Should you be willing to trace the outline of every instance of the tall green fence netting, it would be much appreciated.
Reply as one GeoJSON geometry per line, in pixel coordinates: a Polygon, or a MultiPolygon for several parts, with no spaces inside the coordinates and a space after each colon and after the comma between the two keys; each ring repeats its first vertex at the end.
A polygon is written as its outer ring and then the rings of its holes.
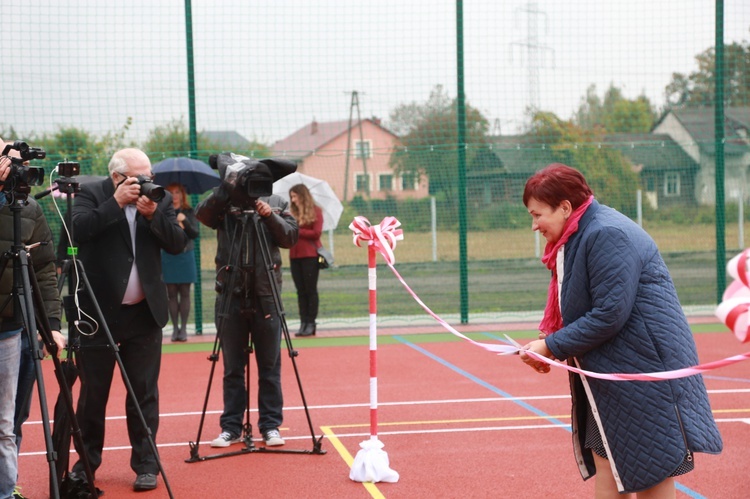
{"type": "MultiPolygon", "coordinates": [[[[405,236],[395,250],[396,266],[425,304],[449,320],[465,322],[492,317],[535,317],[544,306],[549,275],[539,259],[545,243],[534,234],[521,197],[526,178],[548,163],[563,162],[584,171],[598,199],[636,220],[654,237],[666,260],[684,306],[711,311],[727,282],[722,265],[748,243],[745,235],[750,161],[750,1],[713,2],[685,0],[610,2],[592,0],[520,2],[423,0],[366,2],[362,1],[101,1],[5,0],[0,38],[1,137],[43,148],[48,156],[31,164],[46,169],[45,185],[32,188],[32,194],[49,187],[58,161],[79,161],[82,175],[106,175],[109,158],[117,149],[132,146],[145,150],[154,162],[184,155],[206,161],[211,154],[227,151],[253,158],[282,157],[296,161],[300,173],[327,181],[345,209],[336,227],[323,235],[321,242],[335,254],[336,267],[320,272],[320,325],[352,324],[367,315],[367,251],[353,245],[348,225],[356,215],[366,216],[374,225],[389,215],[400,220],[405,236]]],[[[201,280],[195,287],[194,319],[199,330],[214,326],[215,234],[203,226],[198,250],[201,280]]],[[[423,321],[426,316],[384,267],[378,283],[379,320],[423,321]]],[[[47,196],[39,200],[58,238],[65,197],[47,196]]],[[[283,301],[289,320],[299,317],[285,250],[283,301]]],[[[191,196],[193,206],[207,194],[191,196]]]]}

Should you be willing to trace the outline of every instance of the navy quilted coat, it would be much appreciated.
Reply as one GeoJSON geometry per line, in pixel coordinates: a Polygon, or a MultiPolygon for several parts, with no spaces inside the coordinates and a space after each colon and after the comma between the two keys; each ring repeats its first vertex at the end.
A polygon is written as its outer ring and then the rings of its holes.
{"type": "MultiPolygon", "coordinates": [[[[545,342],[555,357],[562,360],[576,358],[583,369],[603,373],[629,373],[669,371],[698,364],[696,346],[667,268],[653,240],[635,223],[615,210],[594,201],[579,221],[579,229],[564,246],[564,264],[560,300],[564,327],[548,337],[545,342]]],[[[585,378],[571,373],[570,379],[573,402],[573,437],[579,468],[585,480],[595,473],[591,449],[584,449],[587,404],[591,404],[607,448],[614,475],[620,492],[634,492],[652,487],[672,474],[690,452],[719,453],[722,449],[722,440],[712,414],[702,375],[673,380],[653,382],[619,382],[585,378]]]]}

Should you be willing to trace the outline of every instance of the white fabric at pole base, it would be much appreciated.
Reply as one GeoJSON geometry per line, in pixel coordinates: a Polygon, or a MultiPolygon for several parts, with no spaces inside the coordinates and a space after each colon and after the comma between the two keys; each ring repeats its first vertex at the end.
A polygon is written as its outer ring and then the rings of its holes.
{"type": "Polygon", "coordinates": [[[386,482],[393,483],[397,482],[400,474],[389,467],[389,459],[387,453],[383,450],[384,444],[376,439],[370,439],[360,443],[361,448],[358,452],[354,460],[349,476],[351,480],[358,482],[386,482]]]}

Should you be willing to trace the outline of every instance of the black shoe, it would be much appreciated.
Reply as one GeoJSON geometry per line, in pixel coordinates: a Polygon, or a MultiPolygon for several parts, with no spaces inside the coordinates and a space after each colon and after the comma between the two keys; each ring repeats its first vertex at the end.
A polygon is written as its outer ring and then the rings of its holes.
{"type": "Polygon", "coordinates": [[[157,477],[155,474],[147,473],[138,475],[133,485],[133,491],[143,491],[152,490],[157,487],[157,477]]]}
{"type": "Polygon", "coordinates": [[[305,336],[305,334],[304,334],[308,326],[308,323],[304,322],[300,322],[300,327],[297,333],[295,333],[295,336],[299,337],[300,336],[305,336]]]}
{"type": "Polygon", "coordinates": [[[301,337],[314,336],[316,333],[316,325],[313,321],[312,323],[303,323],[302,327],[298,333],[294,336],[301,337]]]}
{"type": "Polygon", "coordinates": [[[186,329],[184,327],[179,330],[175,341],[180,342],[187,342],[188,340],[186,329]]]}

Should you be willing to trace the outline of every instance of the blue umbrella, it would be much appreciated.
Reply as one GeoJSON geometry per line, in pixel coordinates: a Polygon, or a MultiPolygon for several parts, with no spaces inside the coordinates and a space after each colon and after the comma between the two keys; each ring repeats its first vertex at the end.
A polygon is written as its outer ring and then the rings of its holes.
{"type": "Polygon", "coordinates": [[[154,182],[159,185],[164,186],[174,183],[179,183],[184,185],[188,194],[200,194],[205,192],[221,183],[218,173],[210,168],[207,164],[199,160],[186,157],[178,157],[163,160],[153,166],[152,170],[154,174],[154,182]]]}

